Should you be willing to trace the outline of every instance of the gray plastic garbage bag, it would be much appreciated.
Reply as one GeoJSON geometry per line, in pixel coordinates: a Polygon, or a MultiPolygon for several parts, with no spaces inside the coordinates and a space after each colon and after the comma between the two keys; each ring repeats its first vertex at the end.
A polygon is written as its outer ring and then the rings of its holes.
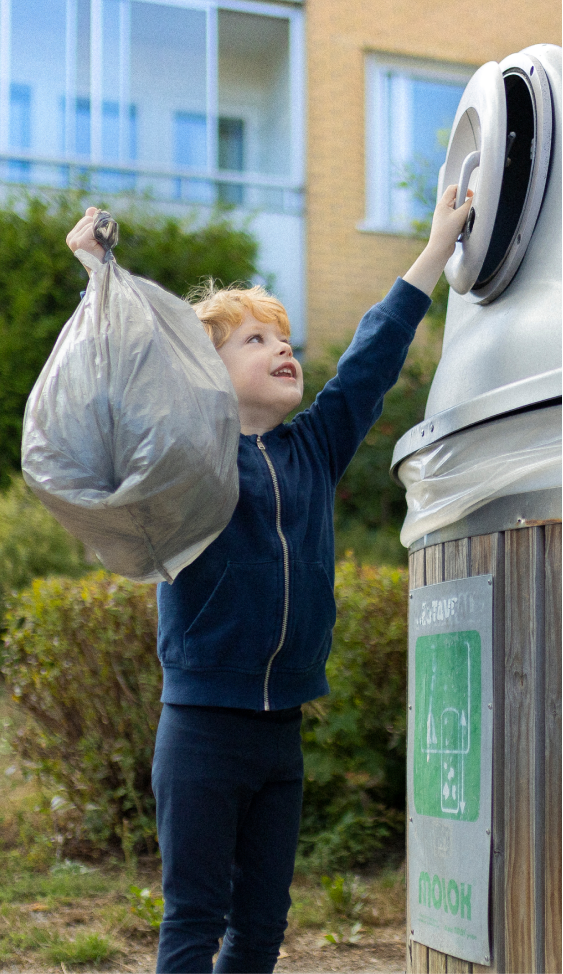
{"type": "Polygon", "coordinates": [[[62,525],[94,551],[107,569],[142,582],[171,581],[211,543],[229,522],[238,498],[237,454],[240,429],[236,397],[225,367],[190,305],[150,281],[134,277],[111,260],[105,263],[80,249],[75,254],[92,272],[84,299],[63,329],[29,397],[25,413],[21,466],[27,484],[62,525]]]}

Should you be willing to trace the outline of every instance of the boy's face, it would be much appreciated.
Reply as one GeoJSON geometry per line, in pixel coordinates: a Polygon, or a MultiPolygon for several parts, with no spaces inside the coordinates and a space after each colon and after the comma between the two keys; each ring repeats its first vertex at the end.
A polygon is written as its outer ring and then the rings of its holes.
{"type": "Polygon", "coordinates": [[[238,398],[242,433],[263,433],[279,424],[301,401],[303,393],[303,378],[301,366],[294,358],[288,339],[283,336],[276,322],[264,323],[247,314],[240,326],[234,330],[218,352],[226,366],[238,398]]]}

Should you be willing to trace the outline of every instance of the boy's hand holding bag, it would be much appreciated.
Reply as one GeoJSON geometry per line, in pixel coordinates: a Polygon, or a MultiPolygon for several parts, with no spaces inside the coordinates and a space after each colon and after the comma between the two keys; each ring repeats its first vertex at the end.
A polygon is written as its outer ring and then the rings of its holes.
{"type": "Polygon", "coordinates": [[[75,254],[91,273],[85,297],[63,329],[28,399],[24,421],[21,470],[28,485],[65,528],[94,550],[106,568],[139,582],[171,581],[211,543],[229,522],[238,498],[237,455],[240,429],[236,397],[227,370],[190,305],[148,280],[133,276],[116,264],[109,249],[113,241],[106,228],[105,240],[96,235],[107,252],[104,262],[82,249],[75,254]]]}

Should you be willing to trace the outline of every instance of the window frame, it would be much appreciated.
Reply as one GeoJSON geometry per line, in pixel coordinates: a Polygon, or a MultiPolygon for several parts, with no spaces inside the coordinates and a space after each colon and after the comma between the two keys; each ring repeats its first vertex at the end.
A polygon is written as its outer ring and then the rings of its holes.
{"type": "MultiPolygon", "coordinates": [[[[365,57],[365,217],[356,227],[360,231],[406,236],[413,236],[411,220],[407,219],[405,223],[394,223],[392,217],[391,192],[389,162],[391,140],[386,118],[386,105],[382,79],[390,74],[407,79],[414,78],[431,82],[458,84],[464,88],[478,66],[369,51],[365,57]]],[[[399,144],[407,145],[410,119],[404,114],[399,120],[399,144]]],[[[407,198],[408,190],[396,188],[394,192],[407,198]]],[[[409,161],[406,154],[403,162],[409,161]]]]}

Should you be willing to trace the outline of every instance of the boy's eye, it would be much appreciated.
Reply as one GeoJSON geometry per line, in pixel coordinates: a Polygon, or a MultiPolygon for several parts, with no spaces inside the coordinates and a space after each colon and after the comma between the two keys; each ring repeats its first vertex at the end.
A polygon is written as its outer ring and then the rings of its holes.
{"type": "Polygon", "coordinates": [[[254,341],[259,342],[263,340],[261,335],[257,333],[257,334],[252,335],[247,339],[247,343],[254,342],[254,341]]]}

